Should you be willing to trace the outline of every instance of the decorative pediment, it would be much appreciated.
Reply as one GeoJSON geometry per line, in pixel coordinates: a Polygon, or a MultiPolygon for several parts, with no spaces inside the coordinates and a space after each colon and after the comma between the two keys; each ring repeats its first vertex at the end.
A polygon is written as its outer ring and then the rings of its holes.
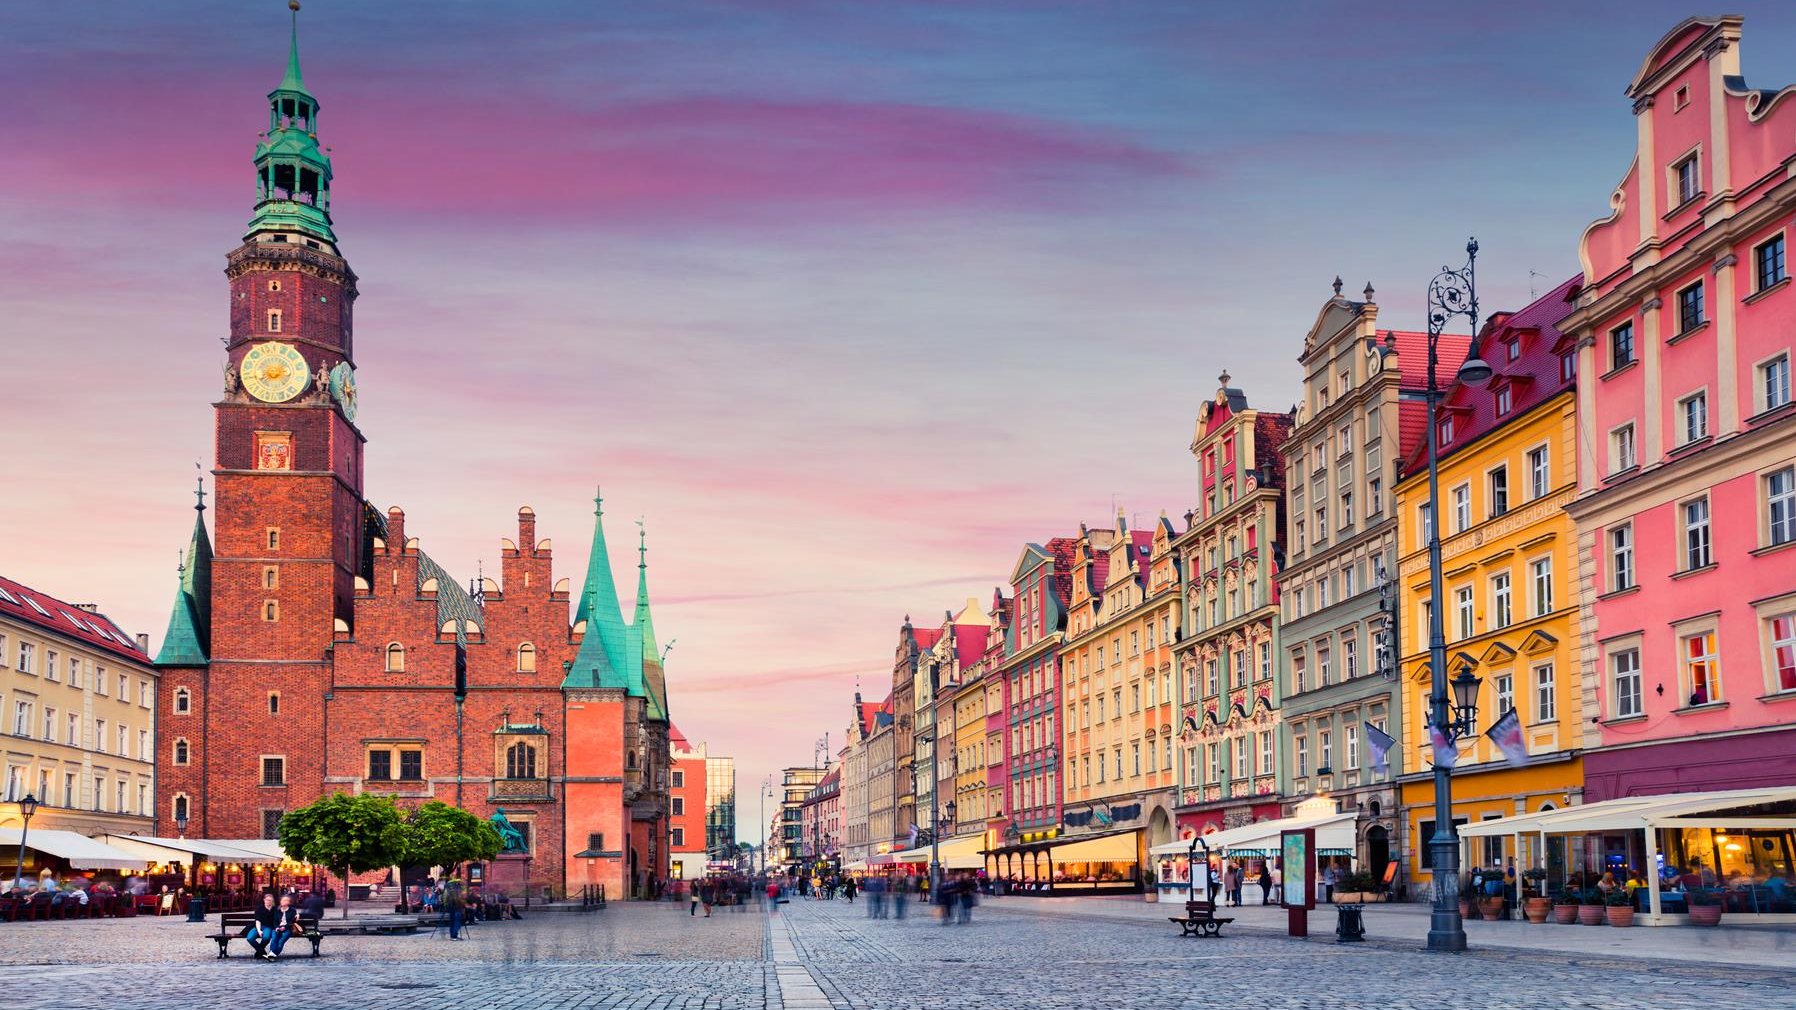
{"type": "Polygon", "coordinates": [[[1411,682],[1417,684],[1428,684],[1431,679],[1431,672],[1430,663],[1425,660],[1416,664],[1410,675],[1411,682]]]}
{"type": "Polygon", "coordinates": [[[1491,642],[1480,657],[1479,662],[1488,667],[1496,667],[1505,665],[1512,661],[1516,651],[1511,647],[1501,642],[1491,642]]]}
{"type": "Polygon", "coordinates": [[[1537,629],[1529,634],[1524,640],[1521,647],[1522,652],[1530,655],[1534,655],[1555,650],[1558,644],[1558,638],[1542,630],[1537,629]]]}

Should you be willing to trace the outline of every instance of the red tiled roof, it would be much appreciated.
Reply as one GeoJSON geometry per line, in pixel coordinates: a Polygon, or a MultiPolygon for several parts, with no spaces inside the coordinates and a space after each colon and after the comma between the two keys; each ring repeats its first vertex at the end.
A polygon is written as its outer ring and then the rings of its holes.
{"type": "Polygon", "coordinates": [[[1256,459],[1262,467],[1270,466],[1273,474],[1272,486],[1283,486],[1284,461],[1278,450],[1289,437],[1294,423],[1294,416],[1289,413],[1279,413],[1261,412],[1255,416],[1254,432],[1256,452],[1256,459]]]}
{"type": "Polygon", "coordinates": [[[1063,537],[1056,537],[1048,540],[1045,546],[1054,559],[1054,575],[1052,590],[1063,608],[1070,598],[1072,583],[1072,575],[1078,543],[1077,538],[1063,537]]]}
{"type": "Polygon", "coordinates": [[[913,628],[913,634],[919,648],[930,648],[940,639],[942,633],[940,629],[913,628]]]}
{"type": "Polygon", "coordinates": [[[7,578],[0,577],[0,612],[68,638],[144,663],[150,662],[150,657],[140,649],[136,641],[103,615],[87,611],[7,578]]]}
{"type": "Polygon", "coordinates": [[[955,640],[957,656],[961,669],[968,669],[978,662],[984,654],[987,639],[991,630],[989,625],[956,625],[955,640]]]}
{"type": "MultiPolygon", "coordinates": [[[[862,728],[865,732],[870,733],[876,728],[876,716],[882,709],[881,703],[861,703],[860,708],[860,716],[862,728]]],[[[890,697],[885,704],[890,705],[890,697]]]]}
{"type": "MultiPolygon", "coordinates": [[[[1407,390],[1421,390],[1427,387],[1427,333],[1411,331],[1389,331],[1395,336],[1401,388],[1407,390]]],[[[1399,404],[1399,458],[1406,459],[1426,440],[1426,402],[1405,400],[1399,404]]],[[[1444,384],[1451,383],[1470,346],[1470,336],[1461,334],[1441,334],[1438,348],[1437,381],[1444,384]]]]}
{"type": "MultiPolygon", "coordinates": [[[[1453,443],[1441,447],[1440,457],[1444,459],[1551,398],[1575,386],[1575,379],[1561,378],[1561,334],[1555,324],[1569,313],[1569,302],[1582,280],[1581,274],[1564,282],[1514,314],[1495,314],[1480,332],[1480,355],[1493,369],[1492,379],[1480,388],[1452,382],[1440,407],[1455,414],[1453,443]],[[1500,419],[1495,412],[1496,392],[1507,383],[1511,389],[1511,409],[1500,419]],[[1505,348],[1511,339],[1520,341],[1519,358],[1509,362],[1505,348]]],[[[1426,427],[1425,404],[1417,403],[1421,410],[1416,441],[1405,454],[1405,473],[1413,473],[1426,464],[1426,427]]],[[[1462,347],[1448,370],[1444,353],[1441,375],[1454,376],[1466,352],[1462,347]]]]}
{"type": "Polygon", "coordinates": [[[1131,548],[1133,552],[1132,559],[1135,563],[1136,577],[1138,584],[1145,588],[1148,584],[1153,536],[1153,531],[1151,527],[1147,529],[1130,531],[1131,548]]]}
{"type": "Polygon", "coordinates": [[[676,725],[669,724],[669,738],[670,746],[686,750],[691,750],[690,745],[687,739],[676,725]]]}

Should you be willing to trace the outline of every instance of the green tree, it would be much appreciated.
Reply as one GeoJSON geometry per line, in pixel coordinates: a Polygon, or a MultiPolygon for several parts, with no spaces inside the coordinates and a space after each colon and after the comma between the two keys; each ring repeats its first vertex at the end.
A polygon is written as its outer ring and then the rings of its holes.
{"type": "MultiPolygon", "coordinates": [[[[394,865],[402,854],[405,844],[404,825],[399,811],[390,797],[337,793],[285,814],[280,822],[279,839],[282,849],[291,858],[340,871],[346,886],[351,872],[364,872],[394,865]]],[[[343,902],[344,918],[349,916],[347,892],[343,902]]]]}
{"type": "Polygon", "coordinates": [[[401,867],[441,867],[448,873],[464,862],[492,860],[501,850],[501,838],[492,823],[465,810],[433,799],[407,814],[403,822],[403,845],[398,862],[401,867]]]}

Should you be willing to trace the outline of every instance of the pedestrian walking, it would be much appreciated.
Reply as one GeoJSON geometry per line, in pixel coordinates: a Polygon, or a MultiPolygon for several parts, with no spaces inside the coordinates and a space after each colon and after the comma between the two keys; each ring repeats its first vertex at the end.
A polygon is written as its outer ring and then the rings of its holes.
{"type": "Polygon", "coordinates": [[[901,920],[905,918],[908,899],[912,884],[909,874],[900,874],[892,877],[892,902],[893,918],[901,920]]]}
{"type": "MultiPolygon", "coordinates": [[[[689,886],[689,917],[696,917],[701,900],[701,888],[704,882],[694,881],[689,886]]],[[[708,905],[705,913],[709,915],[708,905]]]]}
{"type": "Polygon", "coordinates": [[[970,924],[972,907],[977,903],[977,887],[975,881],[970,876],[962,875],[957,884],[958,891],[956,903],[957,907],[959,924],[970,924]]]}
{"type": "Polygon", "coordinates": [[[449,939],[460,941],[466,913],[466,902],[459,879],[448,883],[445,888],[444,903],[449,915],[449,939]]]}
{"type": "Polygon", "coordinates": [[[1257,881],[1262,891],[1262,905],[1269,905],[1272,885],[1272,879],[1269,860],[1263,860],[1257,881]]]}
{"type": "Polygon", "coordinates": [[[1207,874],[1207,888],[1209,901],[1214,904],[1218,893],[1222,886],[1222,880],[1220,868],[1212,862],[1208,867],[1207,874]]]}
{"type": "Polygon", "coordinates": [[[844,879],[842,887],[844,896],[848,903],[853,903],[855,899],[857,889],[857,881],[853,876],[849,876],[844,879]]]}

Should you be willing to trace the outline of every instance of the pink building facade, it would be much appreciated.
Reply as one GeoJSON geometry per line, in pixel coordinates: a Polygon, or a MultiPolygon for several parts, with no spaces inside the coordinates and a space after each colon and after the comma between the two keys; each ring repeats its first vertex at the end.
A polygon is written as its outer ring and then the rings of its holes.
{"type": "Polygon", "coordinates": [[[1059,650],[1066,634],[1067,601],[1071,591],[1073,559],[1078,542],[1071,538],[1052,538],[1045,545],[1027,544],[1012,572],[1013,612],[999,678],[1004,681],[1005,704],[997,734],[1005,739],[1003,782],[1008,791],[1001,825],[995,824],[1005,842],[1028,841],[1061,826],[1063,792],[1059,771],[1058,722],[1061,705],[1059,650]],[[1013,745],[1020,736],[1011,731],[1031,723],[1027,749],[1013,745]]]}
{"type": "Polygon", "coordinates": [[[1796,409],[1791,402],[1791,357],[1796,338],[1796,300],[1784,260],[1796,202],[1796,87],[1773,92],[1749,89],[1740,77],[1740,17],[1688,19],[1655,46],[1629,88],[1637,124],[1637,156],[1609,200],[1612,213],[1588,227],[1579,245],[1584,274],[1575,309],[1559,326],[1578,345],[1578,496],[1568,508],[1578,527],[1582,662],[1586,676],[1586,800],[1796,782],[1796,506],[1796,409]]]}

